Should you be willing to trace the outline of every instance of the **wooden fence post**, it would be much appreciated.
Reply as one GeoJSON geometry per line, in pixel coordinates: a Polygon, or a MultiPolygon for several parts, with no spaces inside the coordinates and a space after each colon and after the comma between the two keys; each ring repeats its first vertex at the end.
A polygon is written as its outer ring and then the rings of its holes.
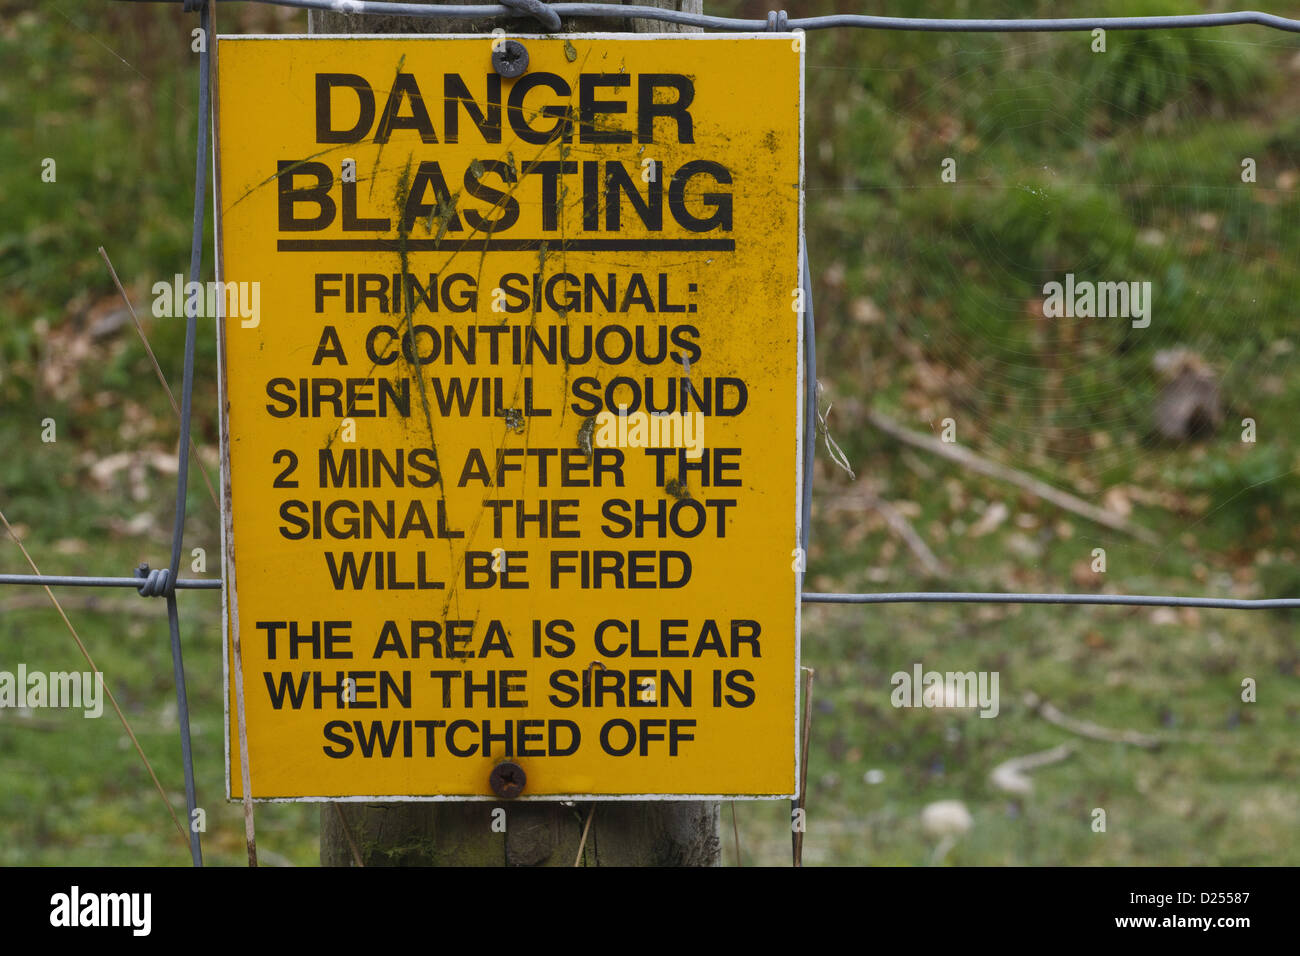
{"type": "MultiPolygon", "coordinates": [[[[325,803],[321,805],[320,854],[322,866],[353,866],[358,855],[364,865],[433,866],[574,865],[582,843],[584,865],[619,866],[712,866],[720,862],[719,805],[709,801],[608,801],[567,806],[559,803],[516,803],[501,801],[464,803],[325,803]],[[499,806],[506,810],[506,833],[493,832],[493,810],[499,806]],[[585,845],[581,837],[591,815],[585,845]]],[[[308,30],[313,34],[386,33],[489,33],[498,23],[483,20],[427,19],[311,11],[308,30]]],[[[565,19],[563,32],[697,32],[699,28],[616,16],[617,5],[611,4],[611,17],[565,19]]],[[[702,12],[702,0],[639,0],[640,4],[697,13],[702,12]]],[[[510,33],[542,33],[538,25],[524,18],[506,25],[510,33]]]]}

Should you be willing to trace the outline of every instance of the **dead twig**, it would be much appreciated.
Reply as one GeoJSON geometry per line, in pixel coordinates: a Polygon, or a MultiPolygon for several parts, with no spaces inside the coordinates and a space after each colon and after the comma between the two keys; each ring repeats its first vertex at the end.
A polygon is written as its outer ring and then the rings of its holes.
{"type": "MultiPolygon", "coordinates": [[[[180,409],[129,298],[103,246],[97,249],[105,262],[112,278],[127,307],[137,332],[143,343],[156,374],[166,393],[178,419],[180,415],[180,409]]],[[[206,469],[199,456],[197,447],[191,436],[190,449],[214,504],[220,509],[218,498],[206,469]]]]}
{"type": "Polygon", "coordinates": [[[873,510],[880,514],[892,532],[904,542],[918,560],[926,574],[933,578],[948,577],[948,571],[935,555],[907,518],[890,503],[868,491],[853,498],[836,502],[833,507],[853,510],[864,509],[873,510]]]}
{"type": "Polygon", "coordinates": [[[598,803],[593,802],[590,809],[581,835],[580,842],[574,864],[575,868],[581,865],[583,859],[585,846],[593,817],[598,803]]]}
{"type": "Polygon", "coordinates": [[[996,766],[990,774],[990,780],[994,787],[1005,792],[1021,795],[1027,795],[1033,792],[1033,781],[1026,775],[1028,771],[1044,766],[1063,761],[1073,754],[1074,748],[1070,745],[1064,744],[1045,751],[1041,751],[1010,759],[996,766]]]}
{"type": "Polygon", "coordinates": [[[351,849],[354,862],[357,867],[364,867],[365,865],[352,830],[342,810],[342,804],[337,802],[333,804],[347,841],[351,849]]]}
{"type": "Polygon", "coordinates": [[[1131,730],[1113,730],[1105,728],[1091,722],[1070,717],[1062,712],[1049,702],[1040,698],[1033,691],[1025,693],[1025,703],[1035,713],[1057,726],[1083,737],[1110,743],[1119,743],[1131,745],[1151,750],[1157,749],[1167,742],[1164,738],[1131,730]]]}
{"type": "Polygon", "coordinates": [[[827,419],[833,406],[827,403],[824,413],[820,407],[820,399],[823,388],[819,380],[816,384],[817,404],[817,430],[822,435],[828,453],[832,461],[849,475],[851,479],[856,480],[856,475],[849,463],[846,455],[831,435],[827,419]]]}
{"type": "Polygon", "coordinates": [[[867,420],[879,430],[904,443],[933,453],[961,465],[968,470],[1009,483],[1056,506],[1101,525],[1132,536],[1149,545],[1158,546],[1161,540],[1150,530],[1134,524],[1115,513],[1095,506],[1074,495],[1051,486],[1042,481],[1010,467],[991,461],[957,444],[943,442],[926,435],[913,432],[879,412],[872,411],[867,413],[867,420]]]}
{"type": "MultiPolygon", "coordinates": [[[[136,751],[147,770],[174,823],[178,833],[188,850],[190,843],[189,838],[141,745],[106,682],[102,686],[103,692],[112,706],[136,751]]],[[[102,675],[76,630],[52,591],[46,586],[44,590],[71,634],[80,652],[94,673],[102,675]]],[[[17,545],[35,575],[42,575],[39,569],[1,510],[0,522],[17,545]]]]}

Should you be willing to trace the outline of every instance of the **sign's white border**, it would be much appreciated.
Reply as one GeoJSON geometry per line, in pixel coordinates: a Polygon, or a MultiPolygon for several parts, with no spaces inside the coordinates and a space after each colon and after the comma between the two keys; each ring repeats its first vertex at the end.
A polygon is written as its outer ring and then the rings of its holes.
{"type": "MultiPolygon", "coordinates": [[[[232,796],[231,769],[229,629],[231,604],[228,582],[232,580],[233,519],[230,508],[229,433],[225,371],[224,310],[219,308],[216,324],[218,363],[218,405],[220,416],[222,587],[223,733],[225,756],[225,789],[227,801],[241,800],[232,796]]],[[[802,261],[805,249],[805,71],[806,41],[802,31],[795,33],[579,33],[563,35],[572,39],[629,41],[667,39],[701,42],[717,39],[779,40],[792,43],[799,37],[799,73],[798,240],[796,244],[795,274],[800,285],[803,281],[802,261]]],[[[795,312],[797,327],[795,419],[796,423],[795,484],[795,548],[802,547],[804,432],[806,393],[804,323],[803,312],[795,312]]],[[[775,794],[585,794],[524,794],[507,802],[692,800],[696,801],[797,799],[797,793],[775,794]]],[[[388,795],[253,797],[253,803],[343,802],[503,802],[496,795],[388,795]]],[[[221,234],[219,103],[215,82],[211,99],[215,280],[224,282],[221,234]]],[[[213,51],[214,72],[220,72],[219,45],[242,40],[395,40],[393,34],[323,35],[319,34],[225,35],[216,36],[213,51]]],[[[801,778],[800,727],[801,701],[801,604],[797,593],[794,611],[795,659],[794,678],[794,784],[801,778]]],[[[401,37],[412,42],[473,39],[497,39],[493,34],[424,34],[401,37]]],[[[554,40],[555,34],[507,34],[510,38],[522,40],[554,40]]]]}

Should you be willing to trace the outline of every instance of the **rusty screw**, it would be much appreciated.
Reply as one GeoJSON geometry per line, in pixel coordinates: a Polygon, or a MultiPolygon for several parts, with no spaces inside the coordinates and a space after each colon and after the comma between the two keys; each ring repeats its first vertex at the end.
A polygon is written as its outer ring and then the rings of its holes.
{"type": "Polygon", "coordinates": [[[522,43],[512,39],[508,39],[496,44],[492,52],[492,61],[493,67],[498,74],[506,78],[516,78],[525,72],[529,64],[529,55],[522,43]]]}
{"type": "Polygon", "coordinates": [[[503,761],[495,766],[491,772],[489,779],[490,787],[496,795],[504,799],[512,799],[518,796],[524,789],[526,782],[526,774],[520,766],[510,761],[503,761]]]}

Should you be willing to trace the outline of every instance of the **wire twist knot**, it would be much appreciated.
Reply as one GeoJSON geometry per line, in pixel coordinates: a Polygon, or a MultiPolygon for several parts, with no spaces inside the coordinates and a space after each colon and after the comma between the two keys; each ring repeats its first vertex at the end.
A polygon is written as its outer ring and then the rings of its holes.
{"type": "Polygon", "coordinates": [[[155,569],[151,570],[147,564],[141,564],[135,571],[135,577],[143,579],[143,582],[137,590],[140,595],[146,597],[163,597],[168,595],[174,590],[171,586],[170,573],[169,568],[155,569]]]}
{"type": "Polygon", "coordinates": [[[534,18],[541,22],[548,32],[560,32],[562,24],[559,15],[540,0],[500,0],[504,5],[534,18]]]}

